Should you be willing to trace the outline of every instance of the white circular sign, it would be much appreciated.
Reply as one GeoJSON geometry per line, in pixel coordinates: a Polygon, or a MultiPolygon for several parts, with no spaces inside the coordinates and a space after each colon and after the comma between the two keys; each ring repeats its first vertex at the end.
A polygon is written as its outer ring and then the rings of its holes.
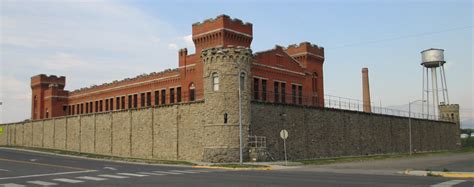
{"type": "Polygon", "coordinates": [[[283,139],[287,139],[288,137],[288,131],[284,129],[280,131],[280,137],[283,139]]]}

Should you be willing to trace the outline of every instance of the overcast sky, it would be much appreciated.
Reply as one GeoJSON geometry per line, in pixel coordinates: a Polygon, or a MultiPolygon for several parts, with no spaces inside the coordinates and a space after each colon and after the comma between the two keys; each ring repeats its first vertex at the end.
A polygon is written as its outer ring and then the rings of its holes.
{"type": "Polygon", "coordinates": [[[0,123],[19,121],[30,118],[31,98],[30,77],[39,74],[52,74],[66,76],[66,89],[70,90],[152,72],[177,67],[177,53],[179,48],[187,47],[194,52],[190,36],[192,23],[225,14],[253,23],[254,37],[252,48],[255,52],[273,48],[276,44],[284,46],[306,40],[326,48],[326,60],[324,65],[325,87],[326,94],[357,99],[361,98],[361,67],[369,67],[372,100],[385,106],[404,108],[409,101],[421,99],[421,80],[420,51],[429,48],[445,48],[447,84],[451,103],[460,103],[464,127],[474,128],[473,95],[473,3],[469,0],[445,1],[426,0],[412,1],[341,0],[337,1],[253,1],[243,0],[230,3],[216,0],[212,1],[72,1],[65,0],[49,1],[17,1],[1,0],[0,46],[0,101],[4,102],[0,107],[0,123]]]}

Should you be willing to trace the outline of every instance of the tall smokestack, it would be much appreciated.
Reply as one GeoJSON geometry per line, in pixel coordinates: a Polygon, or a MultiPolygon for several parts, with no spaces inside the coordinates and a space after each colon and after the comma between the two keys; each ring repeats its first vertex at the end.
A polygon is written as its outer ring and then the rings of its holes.
{"type": "Polygon", "coordinates": [[[371,111],[370,91],[369,86],[368,68],[362,68],[362,83],[363,83],[362,87],[363,93],[363,111],[366,112],[370,113],[371,111]]]}

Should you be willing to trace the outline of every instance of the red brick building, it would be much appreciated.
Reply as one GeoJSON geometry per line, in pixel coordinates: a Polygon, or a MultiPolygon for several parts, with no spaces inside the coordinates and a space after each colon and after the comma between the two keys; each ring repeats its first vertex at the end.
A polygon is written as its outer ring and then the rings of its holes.
{"type": "MultiPolygon", "coordinates": [[[[70,91],[64,90],[66,80],[64,76],[59,77],[55,76],[38,75],[31,77],[32,97],[32,119],[40,119],[63,116],[112,111],[199,101],[203,99],[203,64],[199,54],[188,54],[187,49],[182,49],[178,51],[179,59],[179,68],[157,72],[91,87],[70,91]]],[[[285,47],[277,46],[273,49],[255,53],[251,68],[252,78],[252,97],[254,101],[282,103],[324,107],[323,67],[324,57],[324,48],[304,42],[297,45],[292,45],[285,47]]],[[[221,15],[216,18],[192,25],[192,36],[195,46],[196,53],[200,53],[204,49],[219,46],[241,46],[250,48],[253,37],[252,24],[243,22],[225,15],[221,15]]],[[[213,86],[219,86],[219,78],[215,77],[213,86]]]]}

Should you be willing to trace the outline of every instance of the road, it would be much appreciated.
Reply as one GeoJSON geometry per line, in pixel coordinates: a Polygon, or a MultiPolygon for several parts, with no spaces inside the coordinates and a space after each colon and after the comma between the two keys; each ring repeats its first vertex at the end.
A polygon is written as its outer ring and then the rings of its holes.
{"type": "Polygon", "coordinates": [[[0,148],[0,186],[12,187],[31,186],[130,186],[222,186],[230,187],[237,186],[427,186],[449,184],[443,186],[474,186],[474,181],[466,179],[453,179],[434,177],[424,177],[393,175],[360,174],[348,173],[336,173],[292,170],[286,169],[266,171],[243,171],[208,169],[201,169],[184,166],[154,165],[97,160],[82,158],[77,158],[10,149],[0,148]]]}

